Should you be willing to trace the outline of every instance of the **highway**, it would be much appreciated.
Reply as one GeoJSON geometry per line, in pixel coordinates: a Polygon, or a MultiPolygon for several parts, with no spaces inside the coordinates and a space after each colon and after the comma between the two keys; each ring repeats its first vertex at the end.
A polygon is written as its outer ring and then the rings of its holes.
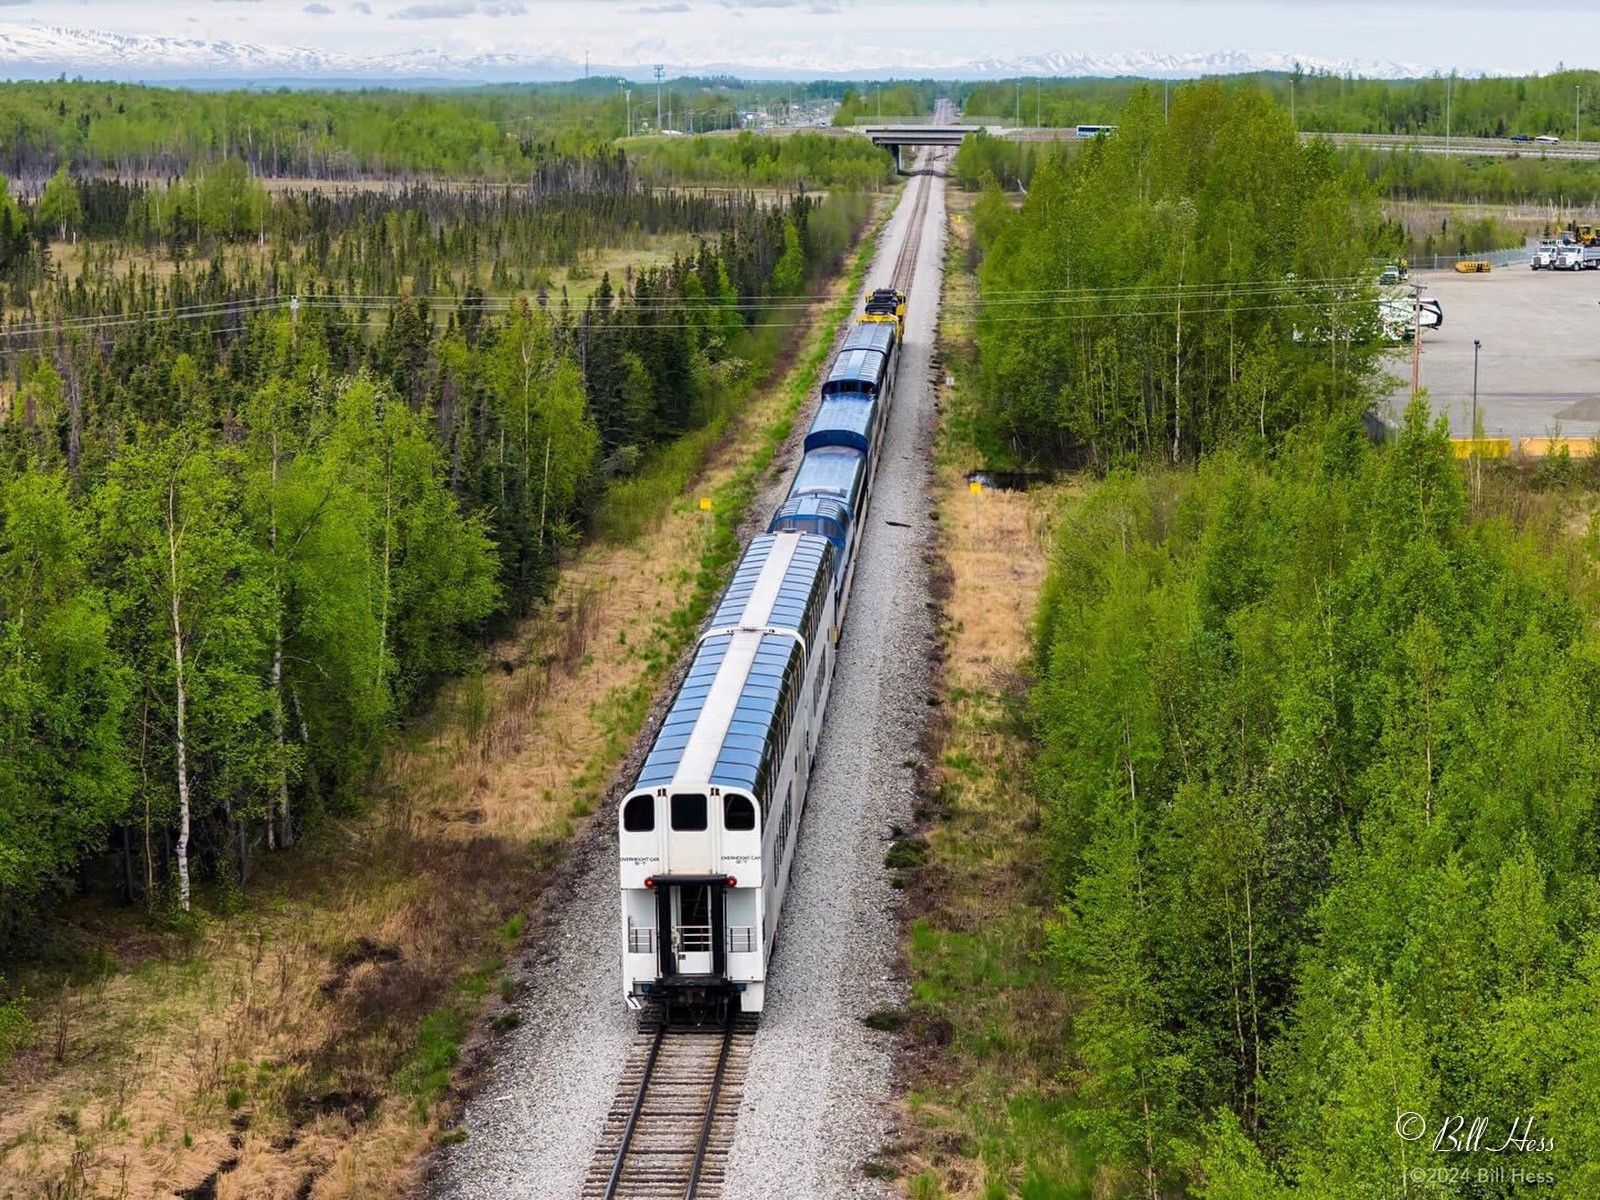
{"type": "MultiPolygon", "coordinates": [[[[1413,150],[1421,153],[1482,156],[1539,158],[1600,161],[1600,142],[1514,143],[1507,138],[1454,137],[1345,133],[1302,131],[1299,136],[1306,141],[1323,138],[1339,145],[1363,146],[1383,150],[1413,150]]],[[[1075,134],[1072,127],[1040,127],[990,125],[983,126],[991,135],[1024,141],[1075,140],[1075,134]]]]}

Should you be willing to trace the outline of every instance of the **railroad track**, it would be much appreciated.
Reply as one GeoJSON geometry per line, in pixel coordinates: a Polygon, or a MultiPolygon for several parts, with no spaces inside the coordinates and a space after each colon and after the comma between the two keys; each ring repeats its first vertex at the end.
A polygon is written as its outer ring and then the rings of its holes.
{"type": "Polygon", "coordinates": [[[739,1014],[726,1023],[697,1026],[674,1025],[659,1017],[640,1023],[582,1193],[585,1200],[712,1200],[720,1196],[756,1028],[755,1016],[739,1014]]]}
{"type": "Polygon", "coordinates": [[[908,225],[897,257],[892,279],[892,286],[903,295],[909,296],[912,279],[931,187],[927,177],[923,176],[915,180],[912,185],[917,188],[917,195],[908,225]]]}

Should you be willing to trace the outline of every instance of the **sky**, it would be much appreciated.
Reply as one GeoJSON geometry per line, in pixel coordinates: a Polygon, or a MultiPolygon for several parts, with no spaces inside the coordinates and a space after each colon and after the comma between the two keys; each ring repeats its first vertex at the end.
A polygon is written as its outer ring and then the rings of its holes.
{"type": "Polygon", "coordinates": [[[673,71],[716,62],[766,67],[950,67],[985,59],[1011,59],[1038,54],[1276,52],[1341,61],[1396,62],[1464,72],[1532,72],[1585,64],[1580,50],[1591,38],[1552,36],[1552,30],[1590,28],[1594,9],[1565,0],[1526,0],[1513,8],[1486,0],[1393,0],[1380,4],[1291,0],[1215,3],[1158,0],[1083,3],[1024,0],[540,0],[0,0],[0,24],[57,25],[111,32],[302,46],[348,54],[436,50],[562,57],[582,63],[586,50],[596,64],[627,66],[663,61],[673,71]]]}

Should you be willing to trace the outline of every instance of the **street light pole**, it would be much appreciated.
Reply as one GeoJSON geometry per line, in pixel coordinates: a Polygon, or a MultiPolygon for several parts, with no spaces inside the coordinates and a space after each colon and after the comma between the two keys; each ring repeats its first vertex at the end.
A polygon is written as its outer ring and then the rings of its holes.
{"type": "Polygon", "coordinates": [[[1575,128],[1574,141],[1581,141],[1581,85],[1575,85],[1575,128]]]}
{"type": "Polygon", "coordinates": [[[1422,285],[1414,281],[1414,313],[1411,399],[1415,401],[1420,390],[1420,358],[1421,336],[1420,304],[1422,285]]]}
{"type": "Polygon", "coordinates": [[[1479,339],[1474,339],[1474,368],[1473,379],[1471,436],[1476,443],[1477,435],[1478,384],[1479,366],[1479,355],[1481,343],[1479,339]]]}

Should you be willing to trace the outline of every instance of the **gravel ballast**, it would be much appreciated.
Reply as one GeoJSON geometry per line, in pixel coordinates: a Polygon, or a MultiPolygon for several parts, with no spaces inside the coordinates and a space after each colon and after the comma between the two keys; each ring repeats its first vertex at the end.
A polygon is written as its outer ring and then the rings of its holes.
{"type": "MultiPolygon", "coordinates": [[[[907,310],[907,330],[887,442],[880,464],[832,691],[771,968],[763,1013],[732,1148],[724,1200],[817,1200],[894,1194],[861,1170],[892,1133],[894,1037],[868,1029],[862,1020],[875,1009],[904,1005],[904,983],[898,972],[897,897],[884,864],[893,824],[909,828],[916,801],[918,745],[933,685],[929,651],[934,634],[925,554],[931,542],[929,483],[936,414],[930,376],[944,253],[944,178],[932,175],[916,182],[931,188],[907,310]]],[[[868,286],[887,277],[898,240],[891,237],[868,286]]]]}
{"type": "MultiPolygon", "coordinates": [[[[882,240],[866,285],[887,284],[919,186],[932,187],[908,309],[908,328],[892,413],[794,865],[794,872],[734,1143],[724,1197],[826,1197],[889,1194],[865,1179],[859,1167],[886,1136],[892,1082],[891,1039],[861,1024],[871,1009],[904,1001],[898,977],[895,899],[883,862],[890,823],[911,824],[917,735],[926,716],[931,615],[927,609],[928,473],[935,414],[928,380],[943,257],[944,179],[927,176],[908,186],[882,240]]],[[[622,1003],[618,937],[617,849],[614,825],[604,808],[576,843],[558,886],[540,902],[546,925],[528,936],[532,951],[515,969],[522,1024],[492,1042],[492,1056],[462,1114],[465,1140],[443,1150],[432,1172],[431,1196],[466,1200],[575,1197],[580,1193],[637,1021],[622,1003]]],[[[793,452],[781,477],[761,490],[761,525],[793,475],[793,452]]],[[[810,411],[796,418],[802,435],[810,411]]]]}

